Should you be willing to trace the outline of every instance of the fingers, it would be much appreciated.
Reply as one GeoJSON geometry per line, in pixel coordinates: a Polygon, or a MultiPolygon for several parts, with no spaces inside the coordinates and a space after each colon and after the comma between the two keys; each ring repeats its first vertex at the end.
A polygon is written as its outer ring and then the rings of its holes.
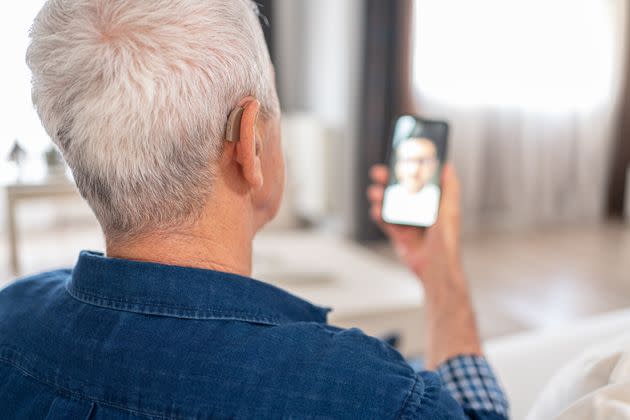
{"type": "Polygon", "coordinates": [[[373,221],[380,225],[383,223],[382,218],[382,208],[380,205],[376,204],[372,204],[370,210],[370,215],[373,221]]]}
{"type": "Polygon", "coordinates": [[[380,185],[373,184],[368,187],[367,192],[367,196],[369,200],[371,203],[382,202],[384,195],[384,186],[380,185]]]}
{"type": "Polygon", "coordinates": [[[370,214],[373,220],[378,223],[382,222],[381,217],[381,211],[382,203],[384,195],[384,187],[381,185],[373,184],[368,187],[367,192],[367,196],[370,203],[370,214]]]}
{"type": "Polygon", "coordinates": [[[416,227],[408,226],[394,226],[396,233],[398,241],[405,244],[413,243],[417,243],[418,240],[423,238],[424,234],[424,230],[416,227]]]}
{"type": "Polygon", "coordinates": [[[373,220],[382,227],[383,225],[381,211],[384,194],[385,185],[388,180],[388,168],[384,165],[379,164],[372,166],[370,172],[370,177],[374,183],[367,188],[367,196],[370,203],[370,215],[373,220]]]}
{"type": "Polygon", "coordinates": [[[374,183],[379,184],[385,185],[387,183],[389,175],[387,166],[382,164],[373,165],[370,171],[370,177],[374,183]]]}

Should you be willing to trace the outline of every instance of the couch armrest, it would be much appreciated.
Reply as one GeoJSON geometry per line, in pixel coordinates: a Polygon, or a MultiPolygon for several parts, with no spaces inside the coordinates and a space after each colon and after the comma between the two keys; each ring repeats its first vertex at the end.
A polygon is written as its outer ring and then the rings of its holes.
{"type": "Polygon", "coordinates": [[[489,340],[485,346],[486,354],[505,390],[510,401],[512,418],[518,420],[523,419],[546,384],[560,367],[589,347],[620,334],[630,331],[630,310],[621,310],[576,321],[571,324],[489,340]]]}

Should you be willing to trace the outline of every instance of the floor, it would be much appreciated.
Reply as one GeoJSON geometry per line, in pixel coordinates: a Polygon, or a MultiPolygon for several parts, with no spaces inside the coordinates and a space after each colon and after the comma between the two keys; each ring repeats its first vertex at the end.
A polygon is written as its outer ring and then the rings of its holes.
{"type": "MultiPolygon", "coordinates": [[[[483,338],[500,336],[520,331],[566,323],[587,316],[630,306],[630,225],[606,225],[590,227],[567,228],[524,233],[497,233],[465,237],[464,246],[465,265],[472,285],[473,297],[483,338]]],[[[20,248],[23,273],[30,273],[73,264],[80,249],[103,249],[98,228],[94,225],[74,226],[67,225],[44,233],[31,232],[23,235],[20,248]]],[[[6,240],[0,235],[0,287],[10,282],[14,277],[9,273],[6,240]]],[[[374,248],[381,256],[391,256],[387,247],[378,246],[374,248]]]]}
{"type": "Polygon", "coordinates": [[[482,333],[485,337],[508,334],[515,331],[554,326],[592,315],[630,306],[630,225],[612,225],[552,230],[522,234],[481,236],[467,239],[464,252],[466,268],[469,274],[482,333]]]}

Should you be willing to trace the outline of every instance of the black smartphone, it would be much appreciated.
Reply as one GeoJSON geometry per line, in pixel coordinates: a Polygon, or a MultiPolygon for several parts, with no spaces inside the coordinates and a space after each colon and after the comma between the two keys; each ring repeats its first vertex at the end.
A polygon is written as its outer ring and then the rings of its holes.
{"type": "Polygon", "coordinates": [[[447,122],[443,121],[429,120],[410,115],[402,115],[396,119],[393,129],[389,160],[389,181],[384,193],[382,208],[382,218],[386,223],[421,227],[430,227],[437,221],[441,192],[440,174],[446,159],[449,127],[447,122]]]}

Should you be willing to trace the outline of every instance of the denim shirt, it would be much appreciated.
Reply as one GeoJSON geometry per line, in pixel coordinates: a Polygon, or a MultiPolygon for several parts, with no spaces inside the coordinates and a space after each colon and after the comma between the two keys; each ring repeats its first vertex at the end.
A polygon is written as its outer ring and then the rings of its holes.
{"type": "Polygon", "coordinates": [[[414,372],[396,350],[356,329],[343,330],[326,324],[327,309],[318,307],[266,283],[229,273],[108,258],[96,253],[82,252],[74,269],[48,272],[15,282],[0,292],[0,418],[30,419],[155,419],[240,418],[456,419],[460,418],[503,419],[506,413],[492,405],[476,409],[454,398],[436,372],[414,372]]]}

